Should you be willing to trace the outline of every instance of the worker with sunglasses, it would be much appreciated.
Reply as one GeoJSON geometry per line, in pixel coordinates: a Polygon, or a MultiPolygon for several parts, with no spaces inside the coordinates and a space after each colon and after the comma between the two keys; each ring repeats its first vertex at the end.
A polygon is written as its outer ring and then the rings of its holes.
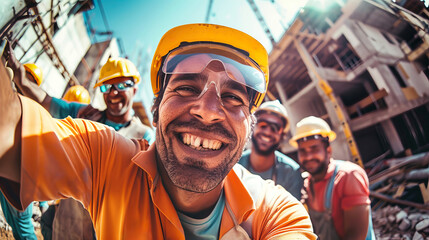
{"type": "MultiPolygon", "coordinates": [[[[11,88],[0,89],[0,101],[12,103],[7,106],[0,106],[0,140],[4,142],[0,147],[0,163],[8,168],[0,168],[0,186],[13,205],[20,209],[32,199],[58,198],[71,196],[81,201],[89,211],[94,223],[98,239],[316,239],[306,210],[297,200],[281,187],[250,173],[237,163],[250,136],[255,119],[253,115],[264,97],[268,83],[268,54],[262,45],[252,37],[240,31],[223,26],[208,24],[190,24],[173,28],[162,37],[155,53],[151,67],[151,78],[153,91],[156,97],[153,108],[156,140],[150,147],[143,141],[125,138],[103,125],[91,121],[70,118],[58,120],[52,118],[36,104],[28,99],[11,93],[11,88]],[[43,174],[37,174],[39,166],[47,166],[43,174]],[[19,155],[21,161],[15,161],[19,155]]],[[[4,82],[4,67],[0,66],[0,79],[4,82]]]]}
{"type": "Polygon", "coordinates": [[[301,196],[301,190],[303,186],[303,178],[302,180],[299,164],[292,159],[277,150],[281,142],[284,138],[289,129],[289,121],[288,114],[284,106],[278,100],[263,102],[260,107],[256,110],[255,115],[257,121],[252,134],[251,144],[251,149],[246,150],[243,154],[239,162],[242,165],[251,172],[260,176],[264,179],[269,179],[282,186],[297,199],[300,200],[301,196]]]}
{"type": "Polygon", "coordinates": [[[15,73],[14,81],[17,87],[24,95],[31,98],[46,108],[54,118],[65,118],[68,116],[89,119],[95,121],[100,122],[112,127],[121,134],[130,138],[144,138],[151,144],[154,140],[155,136],[154,131],[149,127],[143,124],[138,118],[134,116],[134,112],[132,109],[133,99],[137,91],[137,85],[140,80],[140,75],[133,63],[127,59],[121,58],[109,58],[100,71],[99,79],[93,88],[99,87],[106,105],[106,109],[101,111],[87,104],[65,101],[65,100],[49,96],[45,91],[32,81],[24,74],[24,67],[15,58],[11,50],[10,65],[15,73]]]}

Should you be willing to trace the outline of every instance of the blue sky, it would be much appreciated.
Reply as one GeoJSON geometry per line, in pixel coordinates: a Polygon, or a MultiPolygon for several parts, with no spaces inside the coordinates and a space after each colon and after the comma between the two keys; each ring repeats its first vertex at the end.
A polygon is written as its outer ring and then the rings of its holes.
{"type": "MultiPolygon", "coordinates": [[[[120,39],[127,57],[137,65],[142,75],[143,80],[136,100],[142,100],[147,108],[153,96],[151,91],[148,71],[156,45],[164,33],[175,26],[191,23],[204,23],[210,0],[129,0],[125,1],[115,0],[95,0],[95,8],[85,14],[90,19],[92,26],[98,31],[107,31],[106,26],[102,20],[100,8],[97,4],[101,1],[107,20],[109,30],[113,31],[113,36],[120,39]]],[[[247,0],[213,0],[208,23],[219,24],[235,28],[245,32],[254,37],[262,43],[269,52],[272,48],[271,44],[258,21],[247,0]]],[[[284,31],[300,6],[304,5],[307,0],[266,0],[255,0],[258,7],[277,42],[280,39],[284,31]]],[[[103,37],[97,36],[96,38],[99,42],[103,37]]]]}

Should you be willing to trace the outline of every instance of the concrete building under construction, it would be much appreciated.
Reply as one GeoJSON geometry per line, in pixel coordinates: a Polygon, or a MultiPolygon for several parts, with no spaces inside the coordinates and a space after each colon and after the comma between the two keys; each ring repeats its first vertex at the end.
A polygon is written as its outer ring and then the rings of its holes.
{"type": "MultiPolygon", "coordinates": [[[[419,152],[428,149],[429,139],[429,25],[427,11],[422,2],[418,1],[410,5],[414,7],[413,11],[406,9],[405,3],[410,1],[402,1],[404,7],[385,1],[359,0],[330,1],[323,9],[318,1],[309,1],[279,42],[275,46],[269,56],[270,68],[270,80],[268,97],[280,99],[290,112],[293,132],[295,123],[304,117],[314,115],[326,119],[339,135],[334,143],[334,157],[361,163],[366,163],[372,159],[419,152]]],[[[293,155],[294,149],[285,142],[282,146],[282,150],[293,155]]]]}

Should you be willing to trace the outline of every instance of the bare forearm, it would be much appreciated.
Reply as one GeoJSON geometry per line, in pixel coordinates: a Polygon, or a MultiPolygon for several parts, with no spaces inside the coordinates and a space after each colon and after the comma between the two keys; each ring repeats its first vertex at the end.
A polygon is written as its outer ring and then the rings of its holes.
{"type": "Polygon", "coordinates": [[[346,233],[345,238],[344,236],[343,240],[365,240],[366,236],[366,233],[364,236],[362,232],[359,233],[346,233]]]}
{"type": "Polygon", "coordinates": [[[26,77],[24,68],[22,66],[17,70],[13,72],[15,72],[14,81],[16,85],[16,87],[20,90],[23,95],[28,97],[41,104],[47,96],[46,92],[35,83],[27,79],[26,77]]]}
{"type": "Polygon", "coordinates": [[[20,155],[20,145],[21,141],[20,136],[20,122],[22,113],[20,101],[16,92],[13,91],[11,80],[10,80],[3,63],[0,63],[0,83],[2,87],[0,89],[0,159],[0,176],[14,181],[19,182],[20,178],[20,163],[19,159],[20,155]]]}
{"type": "Polygon", "coordinates": [[[19,78],[22,80],[15,80],[18,77],[15,77],[14,81],[15,82],[17,87],[21,90],[21,93],[25,96],[30,98],[42,105],[48,112],[49,110],[52,98],[41,88],[35,83],[30,81],[26,78],[19,78]]]}
{"type": "Polygon", "coordinates": [[[357,206],[345,211],[344,216],[344,221],[345,235],[343,240],[364,240],[367,234],[369,221],[369,213],[370,209],[369,205],[360,205],[362,206],[357,206]]]}
{"type": "Polygon", "coordinates": [[[9,51],[9,61],[8,66],[13,70],[14,74],[13,80],[19,92],[25,96],[30,98],[42,105],[49,111],[50,103],[52,98],[41,88],[34,82],[28,79],[26,73],[24,66],[17,60],[11,47],[7,50],[9,51]]]}

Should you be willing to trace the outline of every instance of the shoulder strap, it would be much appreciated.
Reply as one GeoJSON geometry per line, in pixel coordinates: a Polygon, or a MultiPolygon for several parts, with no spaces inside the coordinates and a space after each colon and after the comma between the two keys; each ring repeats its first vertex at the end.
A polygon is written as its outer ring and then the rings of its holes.
{"type": "Polygon", "coordinates": [[[274,167],[272,169],[272,180],[273,180],[275,185],[277,185],[277,177],[279,170],[279,168],[278,170],[280,164],[279,163],[278,158],[277,160],[277,156],[275,156],[274,163],[274,167]]]}
{"type": "Polygon", "coordinates": [[[331,209],[332,203],[333,189],[334,185],[335,177],[338,171],[338,164],[335,164],[335,168],[334,172],[329,181],[327,188],[325,192],[325,209],[331,209]]]}

